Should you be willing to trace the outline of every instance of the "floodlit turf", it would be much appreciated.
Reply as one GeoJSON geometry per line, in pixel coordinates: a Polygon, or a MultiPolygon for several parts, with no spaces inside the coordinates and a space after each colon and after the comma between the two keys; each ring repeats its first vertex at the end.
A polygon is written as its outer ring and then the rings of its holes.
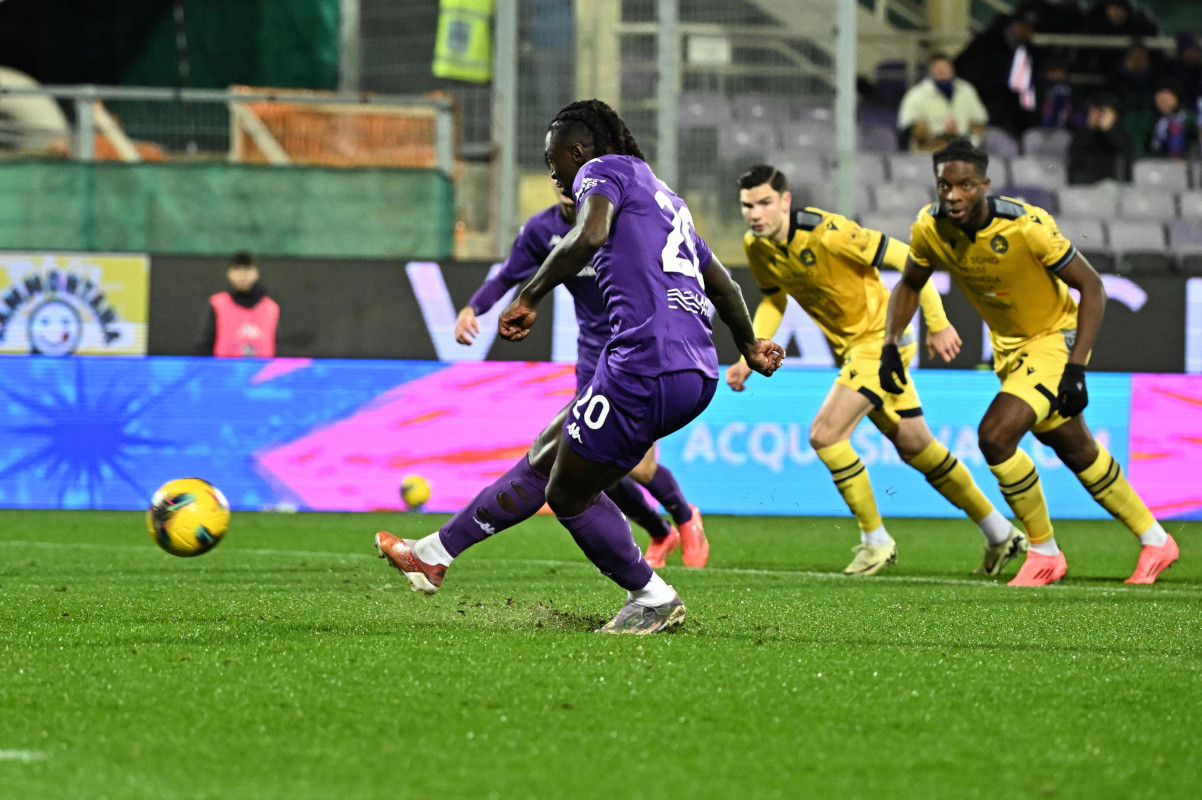
{"type": "Polygon", "coordinates": [[[1070,571],[1062,586],[1018,591],[968,574],[980,559],[979,533],[961,521],[893,520],[901,562],[877,579],[837,578],[857,538],[851,520],[708,517],[712,568],[664,570],[688,605],[689,619],[678,633],[649,637],[604,636],[592,632],[620,607],[624,595],[589,566],[554,520],[543,516],[474,549],[454,564],[439,596],[424,599],[373,554],[372,535],[380,526],[409,537],[432,531],[443,517],[237,514],[223,544],[202,558],[178,559],[157,550],[137,513],[0,512],[0,797],[7,798],[838,798],[1162,798],[1194,796],[1202,774],[1202,525],[1171,524],[1183,557],[1154,587],[1124,587],[1137,555],[1136,543],[1116,522],[1059,524],[1070,571]]]}

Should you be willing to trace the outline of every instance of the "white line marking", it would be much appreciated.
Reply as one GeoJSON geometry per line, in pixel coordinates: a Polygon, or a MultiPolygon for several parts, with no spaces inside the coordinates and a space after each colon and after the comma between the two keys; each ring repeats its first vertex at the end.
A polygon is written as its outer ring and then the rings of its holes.
{"type": "MultiPolygon", "coordinates": [[[[792,577],[842,582],[850,584],[912,584],[980,587],[990,590],[1006,586],[1004,581],[977,580],[918,576],[887,575],[865,578],[844,576],[840,573],[790,569],[773,569],[707,566],[704,572],[725,574],[792,577]]],[[[1150,591],[1145,587],[1126,586],[1118,582],[1121,578],[1115,577],[1116,584],[1101,586],[1096,585],[1062,584],[1039,588],[1044,590],[1061,591],[1072,590],[1107,594],[1122,593],[1145,593],[1150,597],[1157,595],[1197,596],[1202,587],[1192,584],[1171,586],[1160,585],[1150,591]]],[[[238,554],[255,556],[339,559],[348,560],[374,559],[378,557],[373,553],[358,553],[261,549],[237,549],[238,554]]],[[[81,549],[135,550],[153,550],[153,547],[92,543],[66,543],[13,540],[0,540],[0,545],[81,549]]],[[[561,567],[596,568],[588,561],[543,559],[489,558],[484,560],[492,562],[561,567]]]]}
{"type": "Polygon", "coordinates": [[[8,750],[0,749],[0,761],[20,761],[24,763],[44,760],[48,757],[44,752],[28,750],[8,750]]]}

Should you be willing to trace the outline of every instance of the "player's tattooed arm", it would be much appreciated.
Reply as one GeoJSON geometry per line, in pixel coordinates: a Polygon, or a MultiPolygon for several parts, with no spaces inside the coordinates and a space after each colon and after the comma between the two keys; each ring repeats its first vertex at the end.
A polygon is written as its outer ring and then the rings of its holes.
{"type": "Polygon", "coordinates": [[[784,357],[783,348],[768,339],[756,338],[751,319],[740,288],[715,255],[702,273],[706,294],[713,304],[718,315],[731,331],[737,346],[748,366],[764,375],[770,375],[782,364],[784,357]]]}
{"type": "Polygon", "coordinates": [[[601,194],[587,196],[578,212],[576,224],[552,251],[522,291],[500,315],[498,326],[500,335],[509,341],[519,341],[526,337],[537,316],[538,302],[559,285],[589,264],[596,253],[608,239],[615,210],[612,202],[601,194]]]}

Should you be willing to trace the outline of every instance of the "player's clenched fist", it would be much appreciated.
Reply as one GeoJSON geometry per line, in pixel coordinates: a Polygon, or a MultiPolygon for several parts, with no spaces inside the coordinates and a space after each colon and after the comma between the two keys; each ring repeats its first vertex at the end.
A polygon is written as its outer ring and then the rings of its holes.
{"type": "Polygon", "coordinates": [[[743,354],[747,363],[754,371],[766,376],[771,376],[781,365],[785,357],[784,349],[778,344],[768,339],[756,339],[755,344],[751,351],[743,354]]]}
{"type": "Polygon", "coordinates": [[[526,337],[537,316],[537,307],[524,303],[520,295],[500,314],[498,326],[499,334],[504,338],[511,341],[520,341],[526,337]]]}

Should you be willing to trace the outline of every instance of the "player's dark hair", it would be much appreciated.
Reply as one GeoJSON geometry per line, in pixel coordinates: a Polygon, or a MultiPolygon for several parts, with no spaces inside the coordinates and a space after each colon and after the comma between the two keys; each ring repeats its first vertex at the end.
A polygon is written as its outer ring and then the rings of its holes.
{"type": "Polygon", "coordinates": [[[562,109],[551,122],[549,130],[556,132],[564,131],[574,133],[587,131],[591,137],[594,149],[599,154],[610,153],[635,157],[645,161],[644,155],[625,123],[617,113],[605,103],[596,99],[574,102],[562,109]]]}
{"type": "Polygon", "coordinates": [[[775,191],[782,194],[788,190],[789,186],[786,176],[775,168],[769,165],[760,164],[752,167],[741,175],[738,179],[738,188],[743,189],[751,189],[766,183],[775,191]]]}
{"type": "Polygon", "coordinates": [[[930,64],[936,61],[945,61],[952,62],[953,60],[946,52],[940,51],[936,51],[930,55],[928,60],[930,64]]]}
{"type": "Polygon", "coordinates": [[[933,163],[936,170],[940,164],[953,161],[965,162],[973,164],[982,176],[986,175],[989,159],[987,154],[966,138],[961,137],[952,140],[945,146],[933,154],[933,163]]]}
{"type": "Polygon", "coordinates": [[[254,266],[254,259],[251,253],[243,250],[234,253],[230,262],[231,266],[250,267],[254,266]]]}

